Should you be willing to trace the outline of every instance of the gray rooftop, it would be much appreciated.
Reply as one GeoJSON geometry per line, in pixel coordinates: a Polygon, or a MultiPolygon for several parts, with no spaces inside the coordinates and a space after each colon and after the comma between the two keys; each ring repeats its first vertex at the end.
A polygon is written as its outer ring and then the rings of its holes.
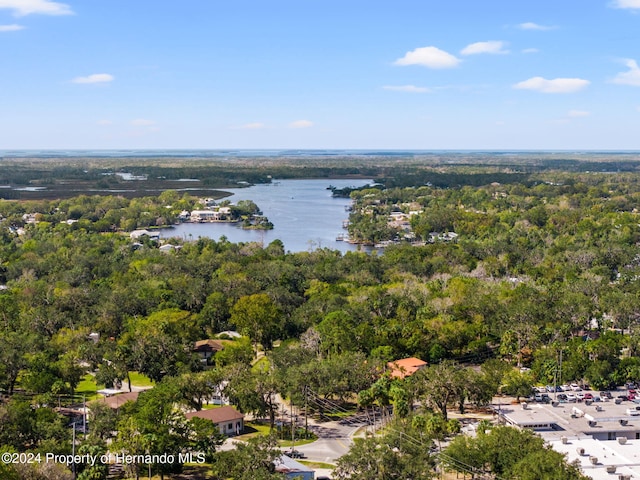
{"type": "Polygon", "coordinates": [[[531,428],[539,433],[547,440],[558,439],[564,436],[572,438],[579,438],[587,436],[595,436],[602,439],[614,439],[618,436],[625,435],[629,438],[636,439],[636,434],[640,434],[640,405],[629,401],[624,401],[617,405],[613,400],[603,402],[595,402],[590,405],[583,403],[562,403],[555,406],[551,404],[527,404],[525,409],[523,405],[494,405],[494,407],[507,422],[520,427],[531,428]]]}

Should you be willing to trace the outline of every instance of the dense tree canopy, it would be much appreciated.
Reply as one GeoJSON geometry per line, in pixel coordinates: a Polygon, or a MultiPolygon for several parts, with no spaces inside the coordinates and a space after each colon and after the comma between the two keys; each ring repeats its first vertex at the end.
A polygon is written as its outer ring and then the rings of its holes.
{"type": "MultiPolygon", "coordinates": [[[[197,205],[197,199],[168,191],[159,196],[133,199],[109,196],[23,202],[0,201],[0,388],[12,398],[0,406],[0,446],[22,452],[68,445],[69,427],[50,406],[72,395],[87,372],[105,385],[124,383],[133,369],[145,374],[156,384],[153,393],[142,394],[138,405],[115,420],[105,412],[96,412],[96,443],[114,440],[131,453],[198,446],[212,456],[216,445],[205,442],[203,425],[187,424],[179,409],[200,409],[211,394],[224,391],[240,409],[275,420],[276,394],[299,405],[313,397],[308,409],[324,414],[325,402],[359,402],[364,409],[393,407],[398,417],[410,421],[414,399],[437,412],[417,434],[440,439],[447,431],[447,409],[486,405],[497,391],[526,397],[534,384],[583,380],[598,388],[640,380],[640,224],[637,211],[640,183],[634,173],[599,174],[547,171],[529,174],[521,184],[496,171],[492,181],[468,176],[421,178],[420,183],[355,190],[350,237],[369,243],[398,240],[382,252],[344,254],[327,249],[286,254],[282,245],[234,244],[227,241],[171,239],[179,248],[167,254],[147,239],[135,244],[123,231],[170,221],[183,209],[197,205]],[[195,342],[235,328],[246,338],[226,341],[225,348],[205,363],[192,351],[195,342]],[[386,362],[414,355],[430,363],[407,382],[389,378],[386,362]],[[407,214],[408,226],[390,225],[390,214],[407,214]],[[26,223],[22,214],[36,212],[36,223],[26,223]]],[[[409,447],[367,438],[341,466],[342,478],[360,478],[367,452],[380,451],[381,470],[409,472],[409,466],[396,450],[409,447]]],[[[563,462],[546,451],[516,462],[507,448],[497,458],[477,460],[499,474],[547,474],[532,467],[544,453],[552,464],[563,462]]],[[[257,207],[247,201],[241,208],[252,212],[257,207]]],[[[466,456],[474,455],[477,446],[468,444],[466,456]]],[[[269,458],[269,445],[256,447],[269,458]]],[[[530,442],[506,436],[506,442],[530,442]]],[[[460,460],[476,465],[471,457],[460,460]]]]}

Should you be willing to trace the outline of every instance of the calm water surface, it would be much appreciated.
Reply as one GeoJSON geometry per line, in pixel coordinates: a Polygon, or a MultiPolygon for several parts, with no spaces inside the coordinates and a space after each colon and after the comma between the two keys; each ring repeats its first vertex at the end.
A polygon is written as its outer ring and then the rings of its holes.
{"type": "Polygon", "coordinates": [[[349,199],[333,198],[327,187],[331,185],[340,188],[351,186],[358,187],[373,182],[369,180],[319,179],[309,180],[274,180],[272,184],[260,185],[238,189],[224,189],[234,194],[227,199],[235,203],[241,200],[253,200],[274,225],[274,230],[244,230],[233,224],[219,223],[185,223],[161,231],[162,238],[181,237],[191,241],[205,236],[218,241],[223,235],[231,242],[261,242],[265,245],[279,238],[284,244],[286,251],[296,252],[314,250],[318,248],[328,248],[342,251],[357,250],[359,246],[336,240],[337,236],[347,232],[342,227],[343,221],[348,218],[348,212],[344,209],[351,204],[349,199]]]}

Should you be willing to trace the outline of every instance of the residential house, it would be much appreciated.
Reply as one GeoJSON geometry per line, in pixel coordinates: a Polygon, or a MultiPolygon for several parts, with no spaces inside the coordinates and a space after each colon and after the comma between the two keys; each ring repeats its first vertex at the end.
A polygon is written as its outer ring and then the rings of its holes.
{"type": "Polygon", "coordinates": [[[242,433],[244,426],[244,415],[231,406],[222,406],[222,407],[186,413],[185,415],[187,419],[190,419],[196,417],[208,420],[214,423],[222,434],[229,436],[233,436],[242,433]]]}
{"type": "Polygon", "coordinates": [[[220,214],[218,211],[210,210],[193,210],[190,215],[190,220],[193,222],[203,222],[219,220],[220,218],[220,214]]]}
{"type": "Polygon", "coordinates": [[[141,230],[135,230],[130,233],[130,238],[134,240],[137,240],[145,236],[149,237],[152,240],[158,240],[160,236],[158,232],[151,232],[147,230],[143,229],[139,229],[141,230]]]}
{"type": "Polygon", "coordinates": [[[98,402],[103,403],[113,410],[119,410],[125,403],[130,402],[136,402],[139,396],[139,392],[128,392],[124,393],[120,393],[112,395],[106,396],[95,401],[98,402]]]}
{"type": "Polygon", "coordinates": [[[202,363],[208,363],[209,359],[217,352],[223,349],[225,344],[220,340],[207,339],[203,340],[196,341],[194,345],[193,352],[198,354],[202,363]]]}
{"type": "Polygon", "coordinates": [[[427,365],[427,362],[415,357],[411,357],[403,359],[397,360],[390,362],[388,362],[387,367],[391,374],[392,378],[405,378],[412,375],[419,370],[423,368],[427,365]]]}

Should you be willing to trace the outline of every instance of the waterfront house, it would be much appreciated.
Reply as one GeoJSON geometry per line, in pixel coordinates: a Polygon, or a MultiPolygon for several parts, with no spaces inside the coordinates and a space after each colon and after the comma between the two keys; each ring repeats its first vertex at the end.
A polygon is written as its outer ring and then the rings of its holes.
{"type": "Polygon", "coordinates": [[[141,230],[135,230],[133,231],[129,234],[131,239],[136,240],[137,240],[145,236],[149,237],[152,240],[158,240],[159,238],[159,233],[155,232],[151,232],[147,230],[143,229],[139,229],[141,230]]]}
{"type": "Polygon", "coordinates": [[[202,222],[215,221],[220,219],[220,215],[218,211],[210,210],[193,210],[190,215],[190,220],[193,222],[202,222]]]}

